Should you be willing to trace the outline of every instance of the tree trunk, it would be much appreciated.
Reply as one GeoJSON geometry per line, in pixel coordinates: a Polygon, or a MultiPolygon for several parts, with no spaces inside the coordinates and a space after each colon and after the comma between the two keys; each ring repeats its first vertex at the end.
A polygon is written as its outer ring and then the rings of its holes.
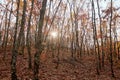
{"type": "Polygon", "coordinates": [[[92,21],[93,31],[94,45],[94,46],[96,57],[97,62],[96,60],[96,66],[97,74],[99,75],[100,74],[99,70],[101,69],[101,64],[100,60],[101,62],[99,50],[99,45],[97,37],[97,32],[96,28],[95,15],[95,10],[94,1],[92,0],[92,21]]]}
{"type": "Polygon", "coordinates": [[[19,14],[19,7],[20,3],[19,5],[20,1],[21,0],[18,0],[17,7],[17,11],[16,24],[14,36],[14,40],[12,54],[11,67],[11,79],[13,80],[17,80],[16,67],[16,63],[18,51],[19,45],[21,41],[22,37],[23,35],[24,37],[23,33],[24,35],[24,30],[25,18],[26,4],[26,0],[24,0],[23,12],[21,24],[21,29],[17,40],[17,32],[18,22],[19,16],[18,18],[19,14]]]}
{"type": "Polygon", "coordinates": [[[100,25],[100,30],[101,42],[101,46],[102,50],[101,48],[102,58],[102,66],[104,69],[104,58],[105,54],[103,50],[103,33],[101,24],[101,20],[100,9],[98,0],[97,1],[98,13],[100,25]]]}
{"type": "Polygon", "coordinates": [[[112,34],[111,30],[112,22],[112,2],[114,1],[111,0],[111,9],[110,7],[111,11],[110,22],[110,59],[111,67],[111,71],[112,77],[115,77],[113,69],[113,57],[112,53],[113,55],[112,50],[112,34]]]}
{"type": "Polygon", "coordinates": [[[24,31],[26,19],[25,20],[26,14],[26,10],[27,4],[26,0],[24,0],[23,12],[22,17],[21,23],[20,26],[21,26],[20,31],[18,37],[18,44],[17,42],[18,46],[18,50],[20,46],[21,44],[21,54],[24,54],[24,50],[25,42],[25,36],[24,31]]]}
{"type": "Polygon", "coordinates": [[[31,23],[30,25],[32,13],[34,5],[34,0],[32,0],[32,3],[29,17],[28,23],[27,34],[26,39],[27,45],[28,57],[29,55],[28,59],[29,57],[28,62],[28,66],[30,70],[32,68],[31,55],[31,42],[30,39],[31,39],[30,35],[31,37],[30,33],[31,23]]]}
{"type": "Polygon", "coordinates": [[[42,53],[42,47],[43,49],[42,42],[42,32],[44,20],[44,17],[46,9],[47,0],[43,0],[42,5],[42,7],[40,11],[40,15],[38,27],[38,31],[36,43],[35,42],[36,48],[36,52],[34,56],[34,80],[39,80],[39,75],[38,77],[39,73],[39,68],[40,60],[39,62],[40,58],[40,54],[42,53]]]}
{"type": "Polygon", "coordinates": [[[14,39],[12,53],[11,66],[11,80],[19,80],[17,79],[16,70],[16,66],[17,54],[18,54],[16,48],[17,44],[16,40],[17,42],[16,38],[17,40],[17,29],[18,25],[19,13],[19,7],[20,3],[19,5],[20,1],[21,0],[18,0],[17,3],[17,11],[16,22],[14,35],[14,39]]]}

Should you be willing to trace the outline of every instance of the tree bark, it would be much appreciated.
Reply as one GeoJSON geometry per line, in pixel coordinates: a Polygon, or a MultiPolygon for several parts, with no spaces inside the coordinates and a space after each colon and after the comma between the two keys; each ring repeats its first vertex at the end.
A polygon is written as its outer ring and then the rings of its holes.
{"type": "Polygon", "coordinates": [[[112,22],[112,2],[114,1],[111,0],[111,6],[110,10],[111,10],[110,23],[110,59],[111,67],[111,71],[112,77],[115,77],[113,69],[113,55],[112,50],[113,52],[112,47],[112,34],[111,30],[112,22]]]}
{"type": "Polygon", "coordinates": [[[34,0],[32,0],[32,3],[29,17],[28,23],[27,34],[26,38],[27,48],[29,58],[28,56],[29,60],[28,58],[28,66],[31,70],[32,67],[31,56],[31,43],[30,38],[31,40],[30,30],[31,26],[30,22],[31,22],[32,13],[34,5],[34,0]]]}
{"type": "Polygon", "coordinates": [[[34,80],[39,80],[39,75],[38,77],[39,73],[39,68],[40,60],[39,62],[40,58],[40,53],[41,55],[43,47],[42,44],[42,32],[44,20],[44,17],[46,9],[47,0],[43,0],[42,5],[42,7],[40,11],[40,15],[38,27],[38,31],[36,43],[35,42],[36,48],[36,52],[34,56],[34,80]]]}
{"type": "Polygon", "coordinates": [[[16,43],[17,39],[16,41],[17,37],[17,29],[18,25],[19,13],[19,9],[20,3],[19,5],[20,1],[21,0],[17,0],[17,10],[16,23],[15,28],[14,37],[13,46],[12,53],[11,66],[11,80],[18,80],[17,77],[16,70],[16,66],[17,54],[18,54],[16,49],[17,45],[17,41],[16,43]]]}

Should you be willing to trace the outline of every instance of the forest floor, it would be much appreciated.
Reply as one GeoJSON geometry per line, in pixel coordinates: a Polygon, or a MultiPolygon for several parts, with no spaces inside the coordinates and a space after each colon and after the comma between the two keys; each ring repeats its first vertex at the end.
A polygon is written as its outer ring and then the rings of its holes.
{"type": "MultiPolygon", "coordinates": [[[[42,54],[41,61],[39,72],[40,72],[39,75],[40,80],[120,80],[120,61],[114,62],[114,66],[115,78],[112,78],[111,75],[110,69],[110,65],[109,61],[105,61],[105,68],[100,71],[100,75],[97,75],[96,72],[95,58],[94,55],[83,55],[81,59],[77,60],[77,61],[69,57],[71,56],[66,52],[64,50],[64,55],[63,52],[60,52],[60,59],[59,66],[56,70],[56,58],[53,59],[51,56],[51,53],[53,53],[49,51],[46,56],[42,54]],[[67,55],[69,56],[66,56],[67,55]]],[[[23,55],[18,55],[17,60],[17,75],[19,79],[20,80],[32,80],[33,76],[33,69],[28,69],[28,57],[26,51],[23,57],[23,55]]],[[[11,57],[11,51],[9,47],[7,50],[6,57],[6,58],[3,62],[2,58],[4,53],[4,50],[1,49],[0,52],[0,80],[11,80],[10,77],[11,72],[10,71],[11,65],[10,67],[11,57]]],[[[32,52],[32,53],[35,53],[34,49],[32,52]]],[[[33,57],[32,56],[32,61],[33,61],[33,57]]],[[[31,55],[33,56],[34,54],[31,55]]],[[[33,63],[32,64],[33,66],[33,63]]]]}

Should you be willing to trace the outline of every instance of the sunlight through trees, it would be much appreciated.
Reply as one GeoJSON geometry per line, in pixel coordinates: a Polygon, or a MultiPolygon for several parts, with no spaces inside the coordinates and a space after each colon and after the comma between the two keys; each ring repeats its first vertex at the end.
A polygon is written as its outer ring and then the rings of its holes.
{"type": "Polygon", "coordinates": [[[58,80],[72,80],[73,78],[76,80],[82,80],[86,79],[95,80],[99,79],[102,80],[108,80],[112,78],[120,78],[120,72],[117,72],[120,67],[120,27],[120,5],[119,0],[0,0],[0,58],[0,64],[6,68],[0,67],[0,80],[28,80],[32,79],[33,80],[55,80],[55,75],[58,80]],[[98,75],[97,78],[92,78],[93,74],[95,76],[98,75]],[[3,79],[4,75],[5,76],[10,79],[3,79]],[[61,71],[62,75],[56,73],[61,71]],[[85,76],[86,74],[88,75],[92,74],[91,76],[85,76]],[[101,75],[105,75],[105,77],[101,77],[101,75]],[[4,73],[4,70],[9,72],[4,73]],[[90,74],[86,72],[91,72],[90,74]],[[108,74],[111,73],[111,75],[108,74]]]}

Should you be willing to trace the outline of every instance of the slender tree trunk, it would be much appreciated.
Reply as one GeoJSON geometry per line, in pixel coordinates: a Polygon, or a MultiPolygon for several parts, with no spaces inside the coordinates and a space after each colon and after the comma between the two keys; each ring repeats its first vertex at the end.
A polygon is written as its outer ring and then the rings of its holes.
{"type": "Polygon", "coordinates": [[[97,72],[98,76],[100,74],[99,69],[101,69],[101,64],[100,59],[101,61],[100,56],[99,49],[99,45],[97,37],[97,32],[96,28],[95,15],[95,9],[93,0],[92,1],[92,18],[93,32],[94,37],[93,35],[94,38],[94,41],[95,51],[97,63],[96,62],[97,66],[96,64],[97,68],[96,66],[97,72]]]}
{"type": "Polygon", "coordinates": [[[99,17],[99,20],[100,24],[99,22],[100,26],[100,30],[101,42],[101,47],[102,59],[102,66],[104,69],[104,57],[105,55],[103,49],[103,33],[101,23],[101,18],[99,5],[99,1],[97,0],[98,13],[99,17]]]}
{"type": "Polygon", "coordinates": [[[27,34],[26,38],[27,46],[28,55],[29,57],[28,62],[28,66],[31,70],[32,67],[31,56],[31,42],[30,39],[31,39],[30,35],[31,37],[30,33],[31,23],[30,25],[32,14],[32,13],[34,5],[34,0],[32,0],[31,10],[30,13],[28,23],[27,34]]]}
{"type": "Polygon", "coordinates": [[[23,33],[24,35],[24,30],[25,18],[26,4],[26,0],[24,0],[23,12],[21,24],[21,29],[17,40],[17,32],[18,22],[19,16],[18,18],[19,14],[19,6],[20,0],[18,0],[17,7],[17,11],[16,24],[15,32],[14,36],[14,40],[12,54],[11,67],[11,79],[13,80],[17,80],[16,69],[16,62],[17,58],[18,50],[22,37],[23,35],[24,37],[23,33]]]}
{"type": "MultiPolygon", "coordinates": [[[[8,16],[7,18],[8,14],[7,10],[6,9],[5,20],[5,27],[3,40],[2,44],[2,48],[5,48],[5,40],[6,42],[5,38],[6,39],[7,27],[8,19],[7,21],[8,16]]],[[[7,9],[7,6],[6,7],[7,9]]]]}
{"type": "Polygon", "coordinates": [[[17,11],[16,22],[14,36],[14,40],[13,45],[12,54],[11,67],[11,80],[19,80],[17,78],[16,69],[16,65],[17,55],[18,53],[16,49],[17,45],[17,41],[16,43],[17,39],[16,41],[17,37],[17,30],[18,24],[19,14],[19,10],[20,0],[17,0],[17,11]]]}
{"type": "Polygon", "coordinates": [[[10,12],[9,17],[7,28],[5,40],[5,49],[4,50],[5,52],[3,56],[3,59],[5,59],[7,46],[8,41],[9,29],[11,25],[11,17],[13,6],[13,0],[12,1],[11,8],[10,12]]]}
{"type": "Polygon", "coordinates": [[[27,4],[26,0],[24,0],[23,12],[22,17],[21,23],[20,26],[21,26],[20,31],[18,37],[18,44],[17,42],[18,46],[19,49],[20,46],[21,44],[22,54],[24,54],[25,41],[25,36],[24,31],[26,19],[25,20],[26,14],[26,10],[27,4]]]}
{"type": "Polygon", "coordinates": [[[117,50],[118,50],[118,58],[120,61],[120,45],[117,50]]]}
{"type": "Polygon", "coordinates": [[[34,56],[34,80],[39,80],[39,75],[38,77],[39,72],[39,68],[40,60],[39,62],[40,58],[40,53],[41,55],[43,47],[42,44],[42,32],[44,20],[44,17],[46,9],[47,0],[43,0],[42,5],[42,7],[40,11],[40,15],[38,27],[38,31],[36,43],[35,42],[36,48],[36,52],[34,56]]]}
{"type": "Polygon", "coordinates": [[[71,12],[72,14],[72,4],[71,6],[69,0],[67,0],[69,4],[70,10],[70,17],[72,25],[71,38],[71,44],[70,42],[71,46],[71,57],[74,58],[76,57],[74,55],[75,51],[74,53],[75,48],[74,43],[74,27],[73,18],[71,12]]]}
{"type": "Polygon", "coordinates": [[[6,13],[4,10],[3,15],[1,19],[0,26],[0,45],[1,47],[2,39],[2,27],[4,16],[6,13]]]}
{"type": "Polygon", "coordinates": [[[78,28],[78,23],[77,19],[78,13],[78,9],[77,9],[76,13],[74,9],[74,12],[75,16],[74,14],[75,20],[75,27],[76,39],[76,52],[78,57],[78,59],[80,55],[78,54],[80,53],[79,50],[79,41],[78,28]]]}
{"type": "Polygon", "coordinates": [[[60,38],[60,33],[58,33],[58,37],[59,35],[57,42],[57,64],[56,69],[58,69],[59,65],[60,57],[59,59],[60,51],[60,40],[59,36],[60,38]]]}
{"type": "Polygon", "coordinates": [[[80,57],[82,57],[83,47],[84,38],[85,34],[85,30],[83,26],[81,38],[80,51],[80,57]]]}
{"type": "Polygon", "coordinates": [[[115,77],[113,69],[113,57],[112,53],[113,55],[112,50],[112,34],[111,30],[112,22],[112,2],[114,1],[111,0],[111,9],[110,7],[111,11],[110,22],[110,59],[111,67],[111,71],[112,77],[115,77]]]}

